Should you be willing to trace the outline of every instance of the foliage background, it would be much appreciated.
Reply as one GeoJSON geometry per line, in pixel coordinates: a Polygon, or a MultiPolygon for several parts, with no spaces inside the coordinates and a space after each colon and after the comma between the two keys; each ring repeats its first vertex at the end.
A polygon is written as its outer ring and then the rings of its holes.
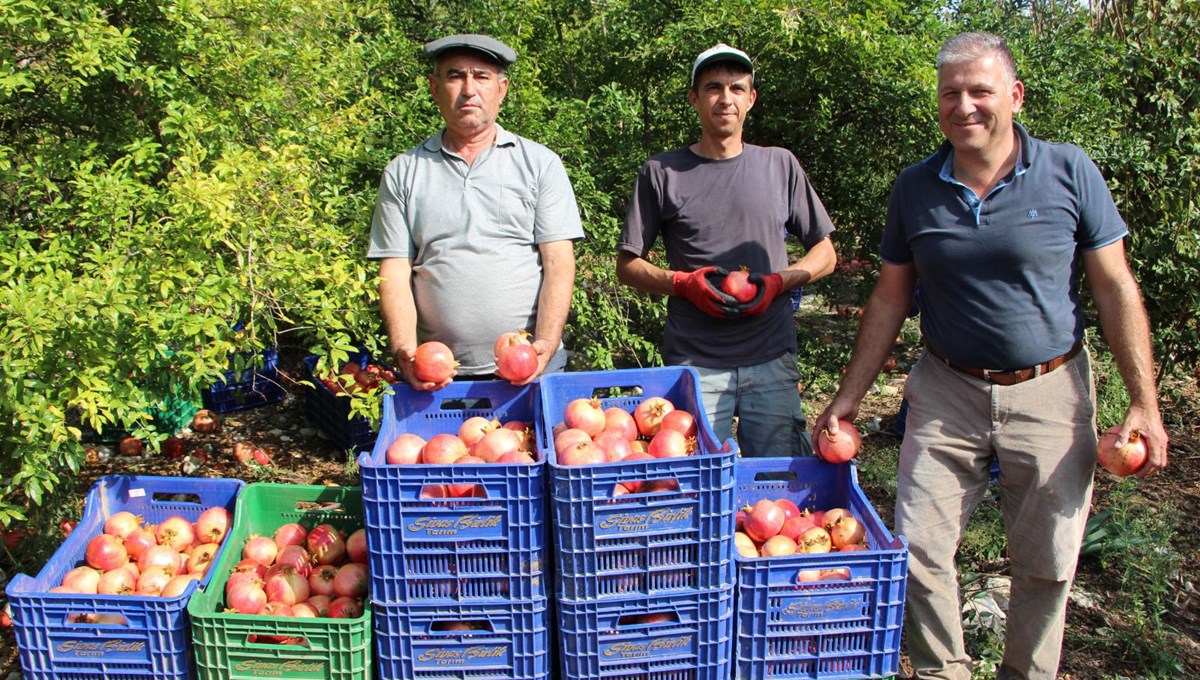
{"type": "Polygon", "coordinates": [[[805,166],[839,227],[834,239],[844,259],[873,259],[890,183],[900,169],[931,152],[940,139],[935,120],[933,56],[944,37],[967,27],[1004,33],[1013,45],[1029,98],[1021,118],[1037,136],[1080,144],[1098,161],[1131,227],[1130,256],[1154,320],[1156,349],[1164,372],[1194,371],[1200,354],[1196,284],[1200,262],[1196,192],[1200,170],[1200,4],[1178,0],[1104,0],[1095,5],[1057,0],[931,2],[927,0],[685,0],[650,3],[637,0],[0,0],[0,209],[4,241],[0,269],[0,526],[24,518],[30,503],[42,504],[82,461],[81,432],[127,430],[155,442],[172,433],[161,416],[174,395],[194,395],[229,369],[229,353],[281,343],[335,358],[357,343],[377,353],[382,347],[374,266],[363,259],[378,175],[388,160],[440,128],[419,57],[421,43],[451,32],[488,32],[510,43],[519,53],[501,123],[560,152],[571,176],[586,225],[568,341],[579,369],[657,364],[663,303],[619,287],[613,271],[614,245],[635,171],[647,156],[693,140],[697,126],[685,97],[693,55],[720,40],[741,47],[757,59],[760,98],[746,128],[749,141],[792,148],[805,166]]]}

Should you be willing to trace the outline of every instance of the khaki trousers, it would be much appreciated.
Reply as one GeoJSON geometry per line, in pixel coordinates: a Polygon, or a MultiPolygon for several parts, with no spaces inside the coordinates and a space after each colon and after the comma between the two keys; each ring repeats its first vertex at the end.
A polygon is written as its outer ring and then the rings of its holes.
{"type": "Polygon", "coordinates": [[[906,434],[901,447],[895,517],[896,531],[910,541],[910,564],[905,617],[909,655],[919,679],[971,680],[971,660],[965,651],[955,554],[968,520],[988,487],[991,458],[999,459],[1001,502],[1011,563],[1012,586],[1003,659],[998,679],[1054,680],[1060,659],[1066,604],[1090,507],[1096,443],[1094,398],[1089,355],[1085,350],[1056,370],[1015,386],[996,386],[954,370],[927,353],[912,370],[904,390],[909,403],[906,434]]]}

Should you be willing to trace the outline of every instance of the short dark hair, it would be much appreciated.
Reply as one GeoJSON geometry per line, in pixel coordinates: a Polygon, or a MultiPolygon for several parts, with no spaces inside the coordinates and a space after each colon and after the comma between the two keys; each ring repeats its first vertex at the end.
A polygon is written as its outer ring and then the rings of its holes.
{"type": "Polygon", "coordinates": [[[988,56],[995,56],[1000,63],[1010,84],[1018,80],[1016,70],[1015,59],[1005,40],[998,35],[982,32],[963,32],[946,40],[936,56],[936,67],[940,75],[942,67],[947,64],[955,64],[973,60],[988,56]]]}
{"type": "Polygon", "coordinates": [[[697,73],[695,78],[691,85],[691,90],[698,93],[698,86],[702,76],[707,71],[718,67],[722,67],[732,72],[740,74],[749,74],[751,77],[750,87],[754,89],[754,72],[743,63],[735,59],[718,59],[705,63],[697,73]]]}

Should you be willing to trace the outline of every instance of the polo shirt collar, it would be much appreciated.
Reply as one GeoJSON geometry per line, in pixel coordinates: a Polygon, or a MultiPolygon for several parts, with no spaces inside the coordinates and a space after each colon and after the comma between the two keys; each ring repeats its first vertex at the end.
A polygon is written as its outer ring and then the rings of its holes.
{"type": "MultiPolygon", "coordinates": [[[[508,131],[497,123],[496,126],[496,137],[493,146],[511,146],[517,144],[517,136],[513,133],[508,131]]],[[[443,137],[446,129],[444,126],[441,131],[427,139],[424,146],[429,152],[439,152],[443,150],[443,137]]]]}
{"type": "MultiPolygon", "coordinates": [[[[1012,176],[1014,178],[1023,175],[1030,167],[1034,153],[1031,147],[1031,139],[1026,129],[1020,124],[1014,121],[1013,125],[1019,140],[1018,155],[1012,176]]],[[[939,158],[941,163],[937,165],[940,180],[957,183],[952,174],[954,155],[954,150],[949,141],[944,141],[934,156],[935,164],[939,158]]]]}

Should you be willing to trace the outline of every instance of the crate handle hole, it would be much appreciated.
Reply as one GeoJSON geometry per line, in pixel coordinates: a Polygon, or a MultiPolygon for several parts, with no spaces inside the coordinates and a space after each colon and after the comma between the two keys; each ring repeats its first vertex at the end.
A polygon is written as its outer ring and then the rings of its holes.
{"type": "Polygon", "coordinates": [[[642,397],[644,394],[644,387],[637,385],[621,386],[601,387],[597,388],[592,391],[591,398],[603,400],[606,399],[611,399],[635,397],[642,397]]]}
{"type": "Polygon", "coordinates": [[[797,582],[801,584],[813,584],[821,582],[850,580],[851,576],[850,567],[829,567],[817,569],[808,569],[800,571],[797,576],[797,582]]]}
{"type": "Polygon", "coordinates": [[[775,481],[790,482],[798,480],[798,476],[795,472],[787,471],[765,471],[756,473],[754,480],[756,482],[768,482],[775,481]]]}
{"type": "Polygon", "coordinates": [[[490,622],[486,620],[461,620],[459,621],[438,621],[433,623],[431,627],[431,632],[440,633],[476,633],[480,632],[489,633],[493,632],[493,628],[490,622]]]}
{"type": "Polygon", "coordinates": [[[156,503],[187,503],[199,505],[202,502],[198,494],[191,493],[154,492],[152,495],[152,501],[156,503]]]}
{"type": "Polygon", "coordinates": [[[679,624],[679,617],[675,612],[664,611],[639,614],[623,615],[618,621],[618,628],[647,626],[651,625],[668,624],[679,624]]]}
{"type": "Polygon", "coordinates": [[[67,623],[78,625],[117,625],[128,626],[128,622],[124,615],[116,614],[77,613],[73,614],[69,614],[66,619],[67,623]]]}
{"type": "Polygon", "coordinates": [[[250,644],[276,646],[284,646],[310,648],[310,645],[306,638],[281,635],[253,634],[249,634],[247,638],[247,643],[250,644]]]}
{"type": "Polygon", "coordinates": [[[490,398],[486,397],[468,397],[464,398],[452,398],[443,400],[440,405],[440,410],[445,411],[458,411],[479,410],[494,411],[495,409],[490,398]]]}
{"type": "Polygon", "coordinates": [[[668,477],[656,479],[620,482],[616,483],[610,493],[611,497],[618,497],[624,495],[630,495],[671,492],[677,492],[681,489],[677,478],[668,477]]]}
{"type": "Polygon", "coordinates": [[[481,484],[471,484],[427,484],[422,486],[418,495],[420,500],[441,499],[447,499],[451,500],[464,499],[488,498],[487,488],[481,484]]]}

